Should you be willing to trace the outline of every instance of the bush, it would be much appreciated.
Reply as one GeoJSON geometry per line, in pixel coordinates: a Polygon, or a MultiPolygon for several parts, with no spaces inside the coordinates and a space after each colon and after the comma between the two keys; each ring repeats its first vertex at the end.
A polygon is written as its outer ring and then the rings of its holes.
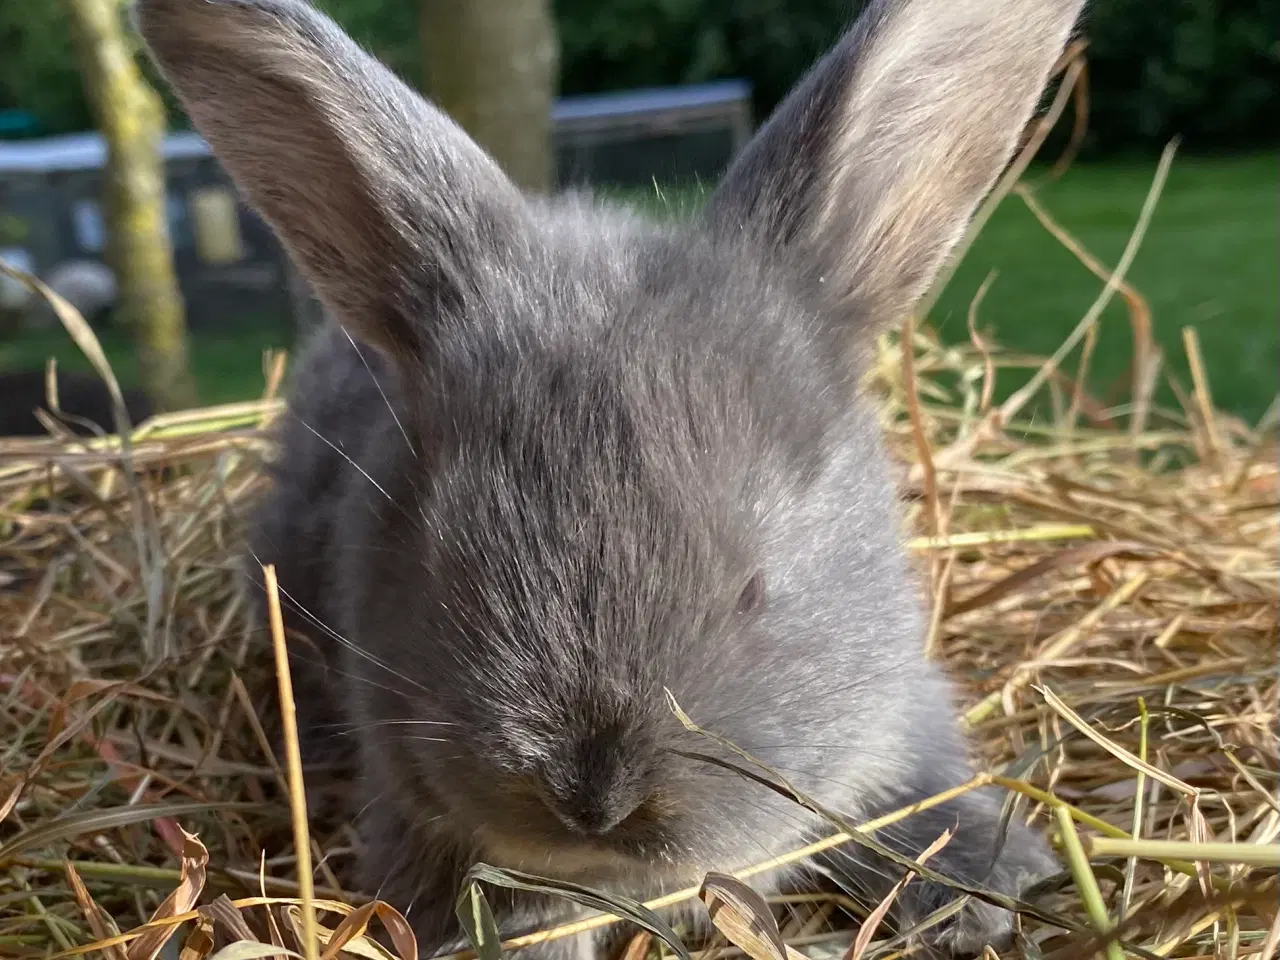
{"type": "Polygon", "coordinates": [[[61,3],[56,0],[43,0],[35,3],[0,3],[0,109],[20,108],[33,113],[42,129],[62,132],[86,129],[92,122],[74,57],[72,46],[61,3]]]}
{"type": "MultiPolygon", "coordinates": [[[[1274,27],[1280,23],[1280,0],[1095,0],[1088,14],[1091,114],[1089,150],[1095,153],[1158,148],[1174,134],[1183,135],[1192,149],[1269,145],[1278,141],[1280,106],[1280,47],[1274,27]]],[[[858,4],[844,0],[555,0],[562,41],[562,91],[572,93],[743,76],[754,84],[757,114],[762,118],[852,18],[858,4]]],[[[44,125],[55,130],[82,129],[88,118],[57,2],[0,4],[0,106],[33,110],[44,125]]],[[[422,79],[415,0],[318,0],[322,5],[409,81],[419,85],[422,79]]]]}
{"type": "MultiPolygon", "coordinates": [[[[1092,153],[1159,148],[1173,135],[1182,135],[1193,149],[1275,144],[1280,127],[1280,49],[1275,26],[1280,23],[1280,0],[1094,0],[1083,25],[1089,44],[1090,137],[1085,147],[1092,153]]],[[[563,88],[566,92],[744,76],[754,82],[757,108],[763,117],[852,18],[855,10],[848,0],[744,0],[731,4],[713,0],[557,0],[564,50],[563,88]]]]}
{"type": "Polygon", "coordinates": [[[1106,0],[1094,4],[1085,27],[1090,43],[1091,128],[1098,147],[1117,149],[1137,144],[1160,145],[1176,134],[1184,136],[1191,147],[1234,146],[1275,144],[1280,126],[1280,0],[1106,0]]]}
{"type": "Polygon", "coordinates": [[[562,88],[567,94],[602,89],[695,82],[724,77],[745,77],[752,82],[761,116],[775,105],[805,69],[840,35],[855,13],[848,0],[739,0],[735,3],[704,0],[556,0],[563,50],[562,88]]]}

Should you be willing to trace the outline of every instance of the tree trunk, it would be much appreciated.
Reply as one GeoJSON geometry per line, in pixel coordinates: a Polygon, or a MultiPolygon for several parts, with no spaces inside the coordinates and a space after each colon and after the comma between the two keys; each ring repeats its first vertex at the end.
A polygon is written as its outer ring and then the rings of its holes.
{"type": "Polygon", "coordinates": [[[515,182],[529,191],[546,192],[552,188],[554,172],[550,111],[558,88],[559,46],[550,0],[421,0],[420,21],[427,89],[432,99],[484,147],[515,182]]]}
{"type": "Polygon", "coordinates": [[[108,260],[118,280],[118,313],[136,340],[144,388],[159,410],[171,410],[195,404],[195,392],[189,369],[185,309],[175,271],[168,227],[163,156],[164,112],[162,102],[141,73],[122,20],[120,0],[63,0],[88,100],[108,146],[105,175],[105,209],[108,228],[108,260]]]}

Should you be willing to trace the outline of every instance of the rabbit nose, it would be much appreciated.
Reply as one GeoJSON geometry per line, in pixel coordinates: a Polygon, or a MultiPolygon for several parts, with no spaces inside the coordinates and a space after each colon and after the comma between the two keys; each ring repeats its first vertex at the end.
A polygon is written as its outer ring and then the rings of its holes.
{"type": "Polygon", "coordinates": [[[624,820],[628,811],[617,811],[608,804],[594,804],[581,807],[570,815],[570,827],[577,832],[592,836],[599,836],[607,833],[624,820]]]}
{"type": "Polygon", "coordinates": [[[611,795],[604,791],[592,788],[599,786],[585,779],[571,795],[551,802],[552,810],[560,821],[572,832],[586,836],[601,836],[607,834],[627,819],[639,805],[639,800],[611,795]]]}
{"type": "Polygon", "coordinates": [[[625,821],[646,799],[652,788],[648,774],[651,765],[647,761],[648,744],[638,731],[619,722],[608,724],[597,721],[589,731],[565,737],[545,759],[541,773],[544,801],[565,827],[575,834],[596,837],[609,833],[625,821]]]}

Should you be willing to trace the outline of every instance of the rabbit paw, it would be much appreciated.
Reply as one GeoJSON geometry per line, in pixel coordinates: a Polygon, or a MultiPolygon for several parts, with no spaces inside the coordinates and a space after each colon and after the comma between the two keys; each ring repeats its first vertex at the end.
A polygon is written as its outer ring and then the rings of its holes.
{"type": "MultiPolygon", "coordinates": [[[[979,955],[987,945],[997,950],[1008,947],[1012,939],[1014,915],[1003,908],[972,898],[956,915],[924,934],[925,940],[945,956],[964,957],[979,955]]],[[[991,892],[1020,899],[1027,889],[1059,871],[1060,866],[1044,841],[1028,829],[1018,828],[1013,830],[999,859],[986,878],[977,885],[991,892]]],[[[928,889],[918,907],[919,919],[953,899],[953,892],[939,885],[925,884],[928,889]]]]}

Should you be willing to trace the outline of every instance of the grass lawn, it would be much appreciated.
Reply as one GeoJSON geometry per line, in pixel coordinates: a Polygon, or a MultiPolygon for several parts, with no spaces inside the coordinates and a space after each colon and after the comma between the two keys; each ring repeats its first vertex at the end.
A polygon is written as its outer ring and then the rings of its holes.
{"type": "MultiPolygon", "coordinates": [[[[1277,277],[1277,161],[1271,154],[1238,157],[1177,159],[1151,226],[1128,277],[1151,306],[1155,333],[1166,354],[1166,367],[1183,383],[1190,382],[1180,336],[1184,325],[1198,328],[1215,398],[1221,407],[1253,421],[1270,405],[1280,385],[1280,288],[1277,277]]],[[[1102,285],[1038,224],[1020,198],[1007,198],[968,253],[930,318],[947,340],[966,340],[966,312],[972,297],[990,271],[999,271],[979,313],[979,322],[1005,347],[1047,353],[1059,345],[1096,297],[1102,285]]],[[[1154,170],[1154,160],[1075,165],[1062,180],[1041,186],[1037,195],[1057,220],[1105,264],[1115,264],[1139,213],[1154,170]]],[[[193,334],[192,359],[203,403],[212,403],[258,395],[262,388],[262,350],[287,345],[287,327],[280,323],[247,323],[242,318],[218,333],[193,334]]],[[[1095,387],[1109,384],[1126,374],[1131,353],[1129,324],[1118,297],[1104,314],[1093,366],[1095,387]]],[[[0,368],[39,363],[52,353],[66,366],[85,366],[72,344],[56,331],[0,343],[0,368]]],[[[630,194],[630,199],[653,211],[681,217],[696,209],[699,191],[630,194]]],[[[104,346],[123,380],[132,381],[136,372],[128,341],[117,333],[104,334],[104,346]]],[[[1016,386],[1010,375],[999,384],[1001,394],[1016,386]]]]}
{"type": "MultiPolygon", "coordinates": [[[[284,323],[271,321],[256,326],[240,321],[232,329],[215,333],[202,331],[192,334],[190,348],[192,366],[201,403],[208,405],[254,398],[261,395],[265,385],[263,351],[289,346],[284,323]]],[[[21,367],[42,367],[48,356],[56,357],[60,369],[91,370],[90,364],[60,329],[24,335],[21,340],[0,341],[0,370],[21,367]]],[[[102,330],[98,336],[117,376],[125,387],[136,385],[138,381],[136,356],[130,338],[119,330],[102,330]]]]}
{"type": "MultiPolygon", "coordinates": [[[[1155,336],[1165,352],[1166,366],[1182,384],[1190,384],[1181,329],[1195,326],[1205,355],[1213,394],[1220,407],[1254,421],[1267,409],[1280,387],[1280,292],[1277,274],[1277,157],[1266,155],[1227,159],[1177,158],[1128,280],[1148,301],[1155,336]]],[[[935,309],[932,320],[945,338],[965,339],[967,306],[990,270],[999,270],[978,316],[1004,345],[1046,353],[1056,348],[1092,304],[1103,285],[1041,227],[1020,197],[1006,199],[974,244],[935,309]]],[[[1155,162],[1075,166],[1060,180],[1037,191],[1043,206],[1104,264],[1114,266],[1127,242],[1151,182],[1155,162]]],[[[1128,314],[1118,296],[1103,315],[1094,361],[1094,383],[1110,383],[1126,374],[1132,351],[1128,314]]]]}

